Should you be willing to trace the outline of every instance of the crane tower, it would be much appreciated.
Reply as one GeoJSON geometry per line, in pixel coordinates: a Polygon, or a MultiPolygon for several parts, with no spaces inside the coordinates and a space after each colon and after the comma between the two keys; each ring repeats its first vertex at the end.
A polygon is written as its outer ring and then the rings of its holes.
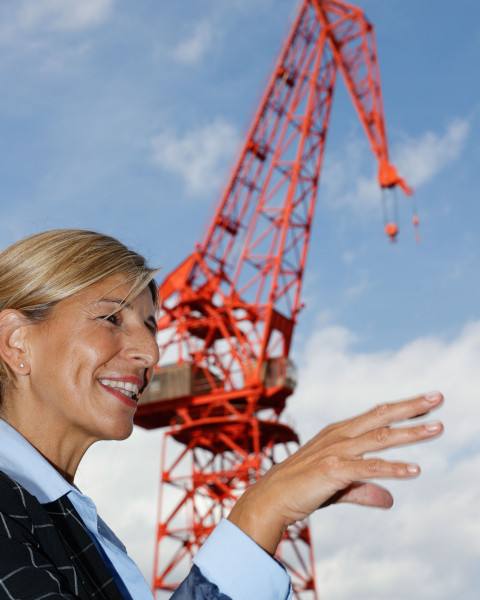
{"type": "MultiPolygon", "coordinates": [[[[187,573],[190,558],[244,490],[270,468],[295,450],[299,440],[295,431],[280,418],[295,387],[295,368],[289,358],[293,330],[302,307],[301,290],[334,89],[338,72],[343,78],[378,163],[378,178],[381,188],[400,187],[407,195],[412,192],[389,161],[385,124],[373,28],[359,8],[338,0],[304,0],[278,59],[229,181],[204,238],[160,286],[161,310],[158,322],[160,357],[151,385],[140,400],[135,423],[146,428],[166,427],[163,445],[153,587],[159,599],[172,592],[187,573]]],[[[276,554],[291,575],[295,599],[317,599],[311,539],[307,522],[288,529],[276,554]]],[[[397,232],[396,222],[386,222],[386,232],[393,240],[397,232]]]]}

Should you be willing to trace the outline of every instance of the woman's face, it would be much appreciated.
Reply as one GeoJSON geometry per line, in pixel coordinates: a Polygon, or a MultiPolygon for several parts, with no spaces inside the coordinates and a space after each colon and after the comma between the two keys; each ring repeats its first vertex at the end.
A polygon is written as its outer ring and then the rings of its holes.
{"type": "Polygon", "coordinates": [[[28,391],[39,420],[59,435],[78,440],[79,444],[87,445],[101,439],[125,439],[131,432],[139,394],[150,380],[153,367],[158,361],[158,347],[155,339],[156,321],[150,290],[146,289],[114,315],[104,318],[117,309],[131,288],[123,276],[114,276],[87,288],[81,293],[68,298],[55,305],[52,315],[47,321],[29,326],[28,337],[31,351],[28,391]]]}

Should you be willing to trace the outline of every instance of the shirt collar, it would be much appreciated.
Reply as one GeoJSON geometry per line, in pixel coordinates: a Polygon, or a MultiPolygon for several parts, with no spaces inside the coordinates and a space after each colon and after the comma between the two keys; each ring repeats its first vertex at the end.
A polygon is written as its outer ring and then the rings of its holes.
{"type": "Polygon", "coordinates": [[[0,469],[22,486],[42,504],[54,501],[75,489],[56,470],[20,433],[0,418],[0,469]]]}

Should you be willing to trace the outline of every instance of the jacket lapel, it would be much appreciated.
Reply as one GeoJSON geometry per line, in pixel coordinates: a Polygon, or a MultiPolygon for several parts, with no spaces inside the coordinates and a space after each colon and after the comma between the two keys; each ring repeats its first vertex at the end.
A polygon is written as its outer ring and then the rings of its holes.
{"type": "Polygon", "coordinates": [[[70,501],[65,495],[55,501],[42,505],[51,518],[69,554],[76,574],[85,588],[90,597],[109,600],[124,600],[112,576],[88,532],[80,517],[70,501]]]}

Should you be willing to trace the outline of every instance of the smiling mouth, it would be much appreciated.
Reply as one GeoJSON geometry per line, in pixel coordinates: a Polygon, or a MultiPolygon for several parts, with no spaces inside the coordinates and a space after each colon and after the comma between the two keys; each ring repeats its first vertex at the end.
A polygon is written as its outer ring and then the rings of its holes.
{"type": "Polygon", "coordinates": [[[140,394],[140,387],[134,383],[112,380],[103,378],[98,380],[102,385],[124,395],[133,400],[138,401],[140,394]]]}

